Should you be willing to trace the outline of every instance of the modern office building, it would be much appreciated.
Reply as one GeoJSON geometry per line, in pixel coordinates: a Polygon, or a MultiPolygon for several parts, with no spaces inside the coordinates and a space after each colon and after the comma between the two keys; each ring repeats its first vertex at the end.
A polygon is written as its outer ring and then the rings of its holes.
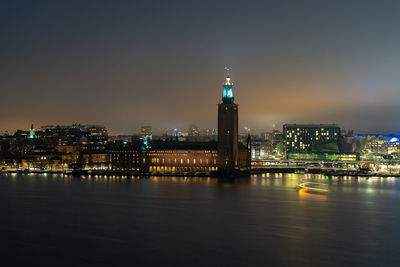
{"type": "Polygon", "coordinates": [[[286,153],[299,153],[322,152],[339,152],[337,143],[340,136],[340,127],[335,124],[285,124],[283,127],[283,132],[284,140],[286,148],[286,153]]]}

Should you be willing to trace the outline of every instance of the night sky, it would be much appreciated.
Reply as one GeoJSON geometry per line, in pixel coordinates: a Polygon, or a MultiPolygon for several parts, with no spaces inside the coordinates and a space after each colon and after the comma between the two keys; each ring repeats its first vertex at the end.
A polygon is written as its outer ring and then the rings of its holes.
{"type": "Polygon", "coordinates": [[[194,124],[202,128],[217,128],[217,105],[221,98],[226,66],[232,67],[231,76],[235,86],[234,93],[239,106],[239,122],[241,127],[249,126],[253,133],[281,128],[283,123],[337,123],[343,127],[365,133],[400,133],[400,1],[320,1],[170,1],[0,1],[0,132],[29,128],[31,122],[36,125],[81,123],[105,125],[112,134],[130,134],[138,131],[141,125],[152,125],[156,134],[161,128],[184,127],[194,124]]]}

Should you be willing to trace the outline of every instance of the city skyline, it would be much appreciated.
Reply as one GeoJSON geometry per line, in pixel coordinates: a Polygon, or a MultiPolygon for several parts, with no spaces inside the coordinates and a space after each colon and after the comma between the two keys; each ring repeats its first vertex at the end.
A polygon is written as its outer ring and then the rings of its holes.
{"type": "Polygon", "coordinates": [[[400,35],[400,0],[201,0],[154,0],[150,1],[128,0],[2,0],[0,4],[0,207],[3,214],[0,226],[2,266],[301,266],[399,266],[400,214],[400,35]]]}
{"type": "Polygon", "coordinates": [[[239,129],[247,126],[255,133],[276,129],[281,130],[284,123],[334,123],[359,133],[400,134],[400,97],[397,67],[400,62],[397,51],[400,41],[395,28],[399,21],[397,14],[400,6],[396,1],[385,1],[385,5],[370,1],[336,1],[332,3],[319,3],[315,1],[304,3],[290,2],[284,6],[275,1],[255,2],[251,5],[238,1],[204,2],[195,4],[182,2],[150,4],[96,1],[96,5],[84,3],[42,1],[35,3],[23,2],[4,2],[2,8],[2,33],[5,41],[0,44],[3,78],[0,82],[2,96],[0,132],[29,128],[32,122],[36,125],[81,123],[105,125],[113,135],[137,132],[141,125],[152,125],[156,133],[159,128],[184,128],[193,123],[200,128],[216,128],[215,111],[221,94],[220,87],[224,83],[225,66],[232,66],[232,79],[235,84],[235,95],[240,103],[239,129]]]}

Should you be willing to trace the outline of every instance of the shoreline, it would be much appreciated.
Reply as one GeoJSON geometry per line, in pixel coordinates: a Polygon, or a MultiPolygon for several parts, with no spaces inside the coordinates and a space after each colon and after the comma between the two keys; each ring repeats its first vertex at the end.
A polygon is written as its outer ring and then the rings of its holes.
{"type": "Polygon", "coordinates": [[[369,173],[354,171],[321,171],[315,172],[315,170],[312,172],[301,170],[291,169],[273,168],[275,169],[253,169],[248,172],[239,173],[228,175],[221,175],[217,173],[147,173],[125,172],[103,171],[86,171],[82,170],[76,171],[55,170],[47,171],[37,171],[15,170],[4,170],[0,171],[0,174],[14,174],[12,173],[21,174],[62,174],[75,176],[77,177],[86,175],[123,176],[149,177],[154,176],[161,176],[170,177],[174,176],[183,177],[207,177],[224,178],[231,177],[233,178],[250,177],[250,175],[271,173],[274,174],[283,174],[287,173],[302,174],[306,174],[325,175],[331,177],[342,177],[346,176],[357,177],[400,177],[400,174],[380,173],[369,173]]]}

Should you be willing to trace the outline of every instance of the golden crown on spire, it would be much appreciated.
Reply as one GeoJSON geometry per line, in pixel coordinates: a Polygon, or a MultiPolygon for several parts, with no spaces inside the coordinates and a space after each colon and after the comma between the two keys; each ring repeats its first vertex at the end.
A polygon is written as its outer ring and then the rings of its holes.
{"type": "Polygon", "coordinates": [[[228,75],[226,78],[226,84],[224,85],[231,85],[230,78],[228,75]]]}

